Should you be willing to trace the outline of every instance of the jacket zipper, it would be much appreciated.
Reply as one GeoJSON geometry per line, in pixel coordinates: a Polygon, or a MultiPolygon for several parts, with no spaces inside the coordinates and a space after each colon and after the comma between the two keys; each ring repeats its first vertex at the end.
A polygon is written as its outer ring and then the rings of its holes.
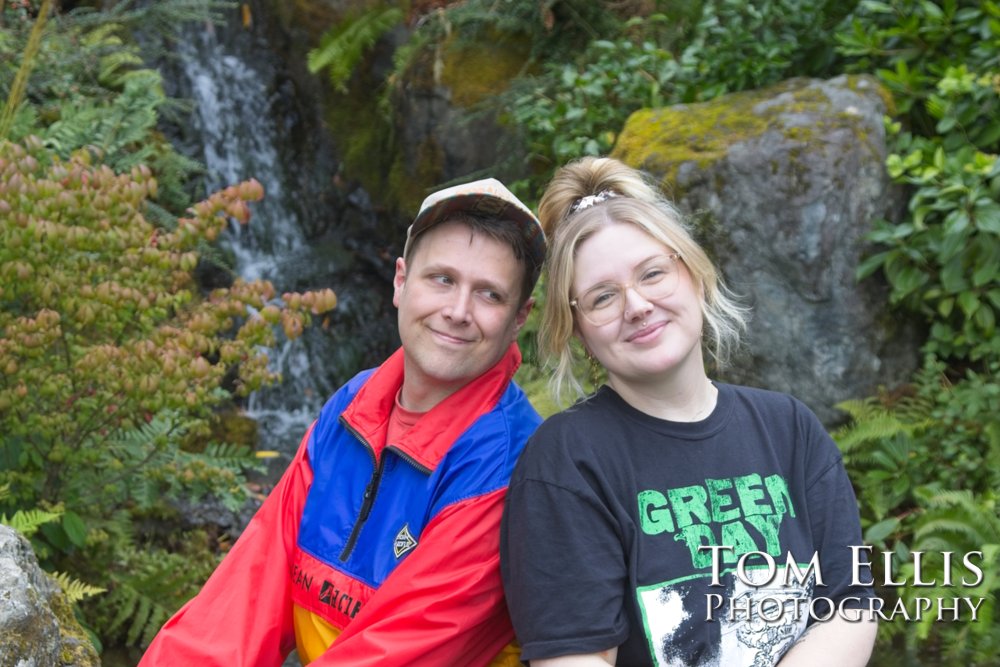
{"type": "Polygon", "coordinates": [[[383,465],[385,459],[384,452],[381,460],[376,460],[374,450],[366,440],[341,417],[341,422],[347,430],[355,436],[365,447],[371,457],[374,470],[364,493],[362,506],[350,536],[340,556],[341,563],[347,561],[359,536],[361,530],[369,515],[377,493],[382,473],[383,465]]]}
{"type": "Polygon", "coordinates": [[[374,471],[364,493],[362,506],[357,520],[353,528],[350,536],[340,556],[341,563],[347,561],[359,537],[362,528],[369,516],[378,491],[386,455],[390,450],[409,464],[426,474],[430,474],[430,470],[410,457],[402,451],[390,445],[384,448],[382,458],[376,461],[373,448],[342,416],[340,420],[346,429],[351,433],[364,445],[372,460],[374,471]]]}

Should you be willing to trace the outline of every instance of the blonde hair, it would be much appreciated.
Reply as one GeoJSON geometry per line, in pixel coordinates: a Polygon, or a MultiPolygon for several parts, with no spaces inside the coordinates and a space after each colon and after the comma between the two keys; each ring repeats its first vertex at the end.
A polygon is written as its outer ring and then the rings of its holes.
{"type": "Polygon", "coordinates": [[[546,291],[539,340],[540,349],[555,367],[549,389],[559,404],[568,392],[579,398],[584,392],[573,371],[576,359],[571,345],[574,332],[574,312],[570,305],[576,251],[583,242],[601,228],[613,224],[629,223],[637,226],[652,238],[679,253],[702,297],[701,308],[706,330],[707,352],[718,367],[724,365],[738,345],[750,311],[738,303],[722,281],[715,267],[701,246],[692,238],[679,213],[642,173],[615,159],[587,157],[571,163],[558,170],[543,195],[539,205],[539,218],[549,243],[546,291]]]}

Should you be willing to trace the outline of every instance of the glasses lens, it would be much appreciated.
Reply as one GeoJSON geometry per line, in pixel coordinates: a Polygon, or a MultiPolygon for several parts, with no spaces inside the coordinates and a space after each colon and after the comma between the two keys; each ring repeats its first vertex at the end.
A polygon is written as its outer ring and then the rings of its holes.
{"type": "Polygon", "coordinates": [[[577,305],[582,315],[593,325],[601,326],[623,316],[626,299],[625,289],[632,288],[648,301],[667,297],[677,288],[678,279],[677,255],[667,255],[650,261],[640,266],[635,275],[632,283],[625,285],[617,283],[606,283],[593,287],[577,299],[577,305]]]}
{"type": "Polygon", "coordinates": [[[674,292],[678,283],[678,269],[675,255],[670,255],[659,258],[643,266],[637,274],[633,285],[634,289],[647,299],[658,299],[667,297],[674,292]]]}

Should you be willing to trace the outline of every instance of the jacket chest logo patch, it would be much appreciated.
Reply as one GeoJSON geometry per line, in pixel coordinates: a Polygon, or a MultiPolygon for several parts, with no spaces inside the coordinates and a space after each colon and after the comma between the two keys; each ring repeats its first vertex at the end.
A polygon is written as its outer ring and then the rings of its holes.
{"type": "Polygon", "coordinates": [[[405,524],[395,538],[393,547],[395,556],[398,560],[404,554],[411,550],[417,545],[417,541],[414,539],[409,530],[408,524],[405,524]]]}

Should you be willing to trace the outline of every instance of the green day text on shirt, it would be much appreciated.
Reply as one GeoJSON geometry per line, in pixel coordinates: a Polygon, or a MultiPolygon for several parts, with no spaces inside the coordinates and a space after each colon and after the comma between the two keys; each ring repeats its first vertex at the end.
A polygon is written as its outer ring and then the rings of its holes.
{"type": "Polygon", "coordinates": [[[692,566],[697,569],[708,567],[712,561],[710,550],[701,548],[714,545],[732,547],[722,555],[725,562],[734,564],[741,555],[755,551],[765,552],[773,556],[780,556],[779,527],[785,514],[796,517],[787,482],[777,473],[762,479],[758,473],[721,479],[706,479],[704,485],[683,486],[662,491],[649,489],[637,494],[642,531],[649,535],[668,533],[686,544],[691,554],[692,566]]]}

